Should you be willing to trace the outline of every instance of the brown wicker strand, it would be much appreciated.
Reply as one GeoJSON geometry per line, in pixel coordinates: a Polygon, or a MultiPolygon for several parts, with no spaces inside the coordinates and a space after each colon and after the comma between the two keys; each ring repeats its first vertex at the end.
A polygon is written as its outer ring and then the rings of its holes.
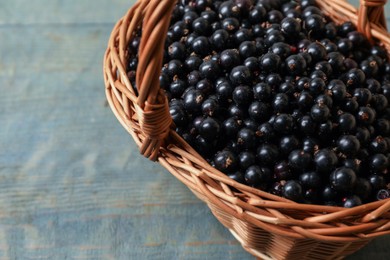
{"type": "Polygon", "coordinates": [[[358,13],[358,30],[367,36],[370,41],[373,41],[373,37],[371,31],[371,24],[374,24],[385,30],[387,29],[385,16],[384,13],[384,6],[388,0],[360,0],[360,7],[358,13]]]}
{"type": "Polygon", "coordinates": [[[140,147],[140,151],[144,156],[148,157],[152,160],[156,160],[159,150],[169,133],[172,120],[169,113],[168,102],[163,92],[159,88],[159,74],[155,71],[159,71],[162,65],[164,42],[160,40],[167,32],[169,23],[169,19],[163,19],[167,13],[171,13],[175,5],[175,1],[162,1],[152,0],[146,7],[146,11],[143,23],[143,35],[140,46],[139,55],[139,63],[136,78],[136,84],[139,92],[135,109],[141,129],[146,138],[140,147]]]}

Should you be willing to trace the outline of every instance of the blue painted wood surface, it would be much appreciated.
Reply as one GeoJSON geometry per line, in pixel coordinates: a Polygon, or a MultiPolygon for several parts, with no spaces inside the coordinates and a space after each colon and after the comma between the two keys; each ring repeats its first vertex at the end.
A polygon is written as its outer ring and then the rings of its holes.
{"type": "MultiPolygon", "coordinates": [[[[106,105],[102,75],[102,58],[112,27],[134,1],[124,0],[78,0],[14,0],[10,1],[2,0],[0,4],[0,260],[11,259],[253,259],[213,217],[207,207],[201,202],[182,184],[156,163],[152,163],[141,157],[129,135],[122,128],[106,105]]],[[[378,240],[348,259],[385,259],[390,256],[390,236],[378,240]]]]}

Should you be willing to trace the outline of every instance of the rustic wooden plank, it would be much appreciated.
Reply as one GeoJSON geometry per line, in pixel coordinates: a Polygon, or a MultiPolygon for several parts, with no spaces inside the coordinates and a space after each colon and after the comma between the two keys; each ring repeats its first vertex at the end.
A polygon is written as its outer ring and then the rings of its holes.
{"type": "MultiPolygon", "coordinates": [[[[123,0],[107,1],[102,0],[90,1],[76,1],[15,0],[0,2],[0,213],[0,259],[253,259],[213,217],[207,207],[190,193],[188,189],[157,164],[148,161],[140,156],[134,144],[106,106],[101,71],[103,54],[111,28],[132,2],[123,0]]],[[[379,239],[349,259],[385,259],[389,254],[389,237],[379,239]]]]}
{"type": "Polygon", "coordinates": [[[120,16],[124,15],[128,8],[136,2],[136,0],[111,0],[107,1],[101,0],[87,1],[83,0],[79,1],[75,0],[49,0],[35,0],[31,2],[27,0],[14,0],[10,1],[0,1],[0,26],[9,25],[40,24],[50,24],[54,25],[69,24],[92,23],[96,24],[109,23],[111,24],[117,20],[120,16]]]}

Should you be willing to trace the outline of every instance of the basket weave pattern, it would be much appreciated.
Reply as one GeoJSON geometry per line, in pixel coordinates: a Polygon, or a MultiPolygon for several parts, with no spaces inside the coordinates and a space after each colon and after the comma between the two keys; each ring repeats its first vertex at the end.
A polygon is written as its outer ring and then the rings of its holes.
{"type": "MultiPolygon", "coordinates": [[[[176,4],[176,0],[139,0],[115,26],[110,37],[107,50],[104,57],[104,76],[107,99],[112,110],[122,125],[132,136],[144,156],[157,161],[188,187],[200,199],[206,202],[219,221],[230,230],[248,252],[263,259],[340,259],[358,250],[374,238],[381,235],[390,234],[390,200],[377,201],[350,209],[327,206],[301,204],[237,183],[212,167],[172,129],[172,121],[169,112],[167,99],[159,86],[159,73],[161,69],[163,57],[164,40],[170,21],[170,14],[176,4]],[[140,27],[142,27],[142,36],[139,54],[139,62],[136,78],[137,92],[133,88],[127,76],[126,68],[128,53],[128,45],[140,27]]],[[[390,37],[386,30],[386,24],[383,7],[386,1],[381,0],[361,1],[359,12],[345,1],[337,0],[321,1],[316,2],[325,14],[336,22],[352,21],[372,41],[379,41],[390,52],[390,37]]]]}

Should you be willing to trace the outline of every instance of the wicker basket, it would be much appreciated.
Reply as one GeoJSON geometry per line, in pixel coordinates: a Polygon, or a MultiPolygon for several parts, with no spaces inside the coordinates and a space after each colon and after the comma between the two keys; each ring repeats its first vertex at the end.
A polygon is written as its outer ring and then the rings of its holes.
{"type": "MultiPolygon", "coordinates": [[[[104,76],[107,99],[115,115],[123,126],[132,136],[139,147],[142,154],[152,160],[156,160],[187,186],[197,197],[206,202],[217,219],[232,232],[246,250],[255,256],[264,259],[340,259],[358,250],[376,237],[390,233],[390,199],[371,203],[349,209],[337,207],[301,204],[237,183],[212,167],[172,129],[172,121],[170,117],[167,99],[159,86],[159,74],[162,65],[164,42],[170,20],[170,14],[175,6],[176,0],[139,0],[115,26],[110,38],[104,60],[104,76]],[[136,77],[138,93],[134,91],[126,73],[127,55],[127,47],[135,33],[142,25],[142,38],[139,53],[139,63],[136,77]]],[[[370,40],[381,42],[386,49],[390,51],[390,38],[386,28],[383,6],[386,0],[362,0],[359,11],[345,1],[339,0],[318,0],[317,3],[324,12],[336,22],[353,21],[370,40]]]]}

